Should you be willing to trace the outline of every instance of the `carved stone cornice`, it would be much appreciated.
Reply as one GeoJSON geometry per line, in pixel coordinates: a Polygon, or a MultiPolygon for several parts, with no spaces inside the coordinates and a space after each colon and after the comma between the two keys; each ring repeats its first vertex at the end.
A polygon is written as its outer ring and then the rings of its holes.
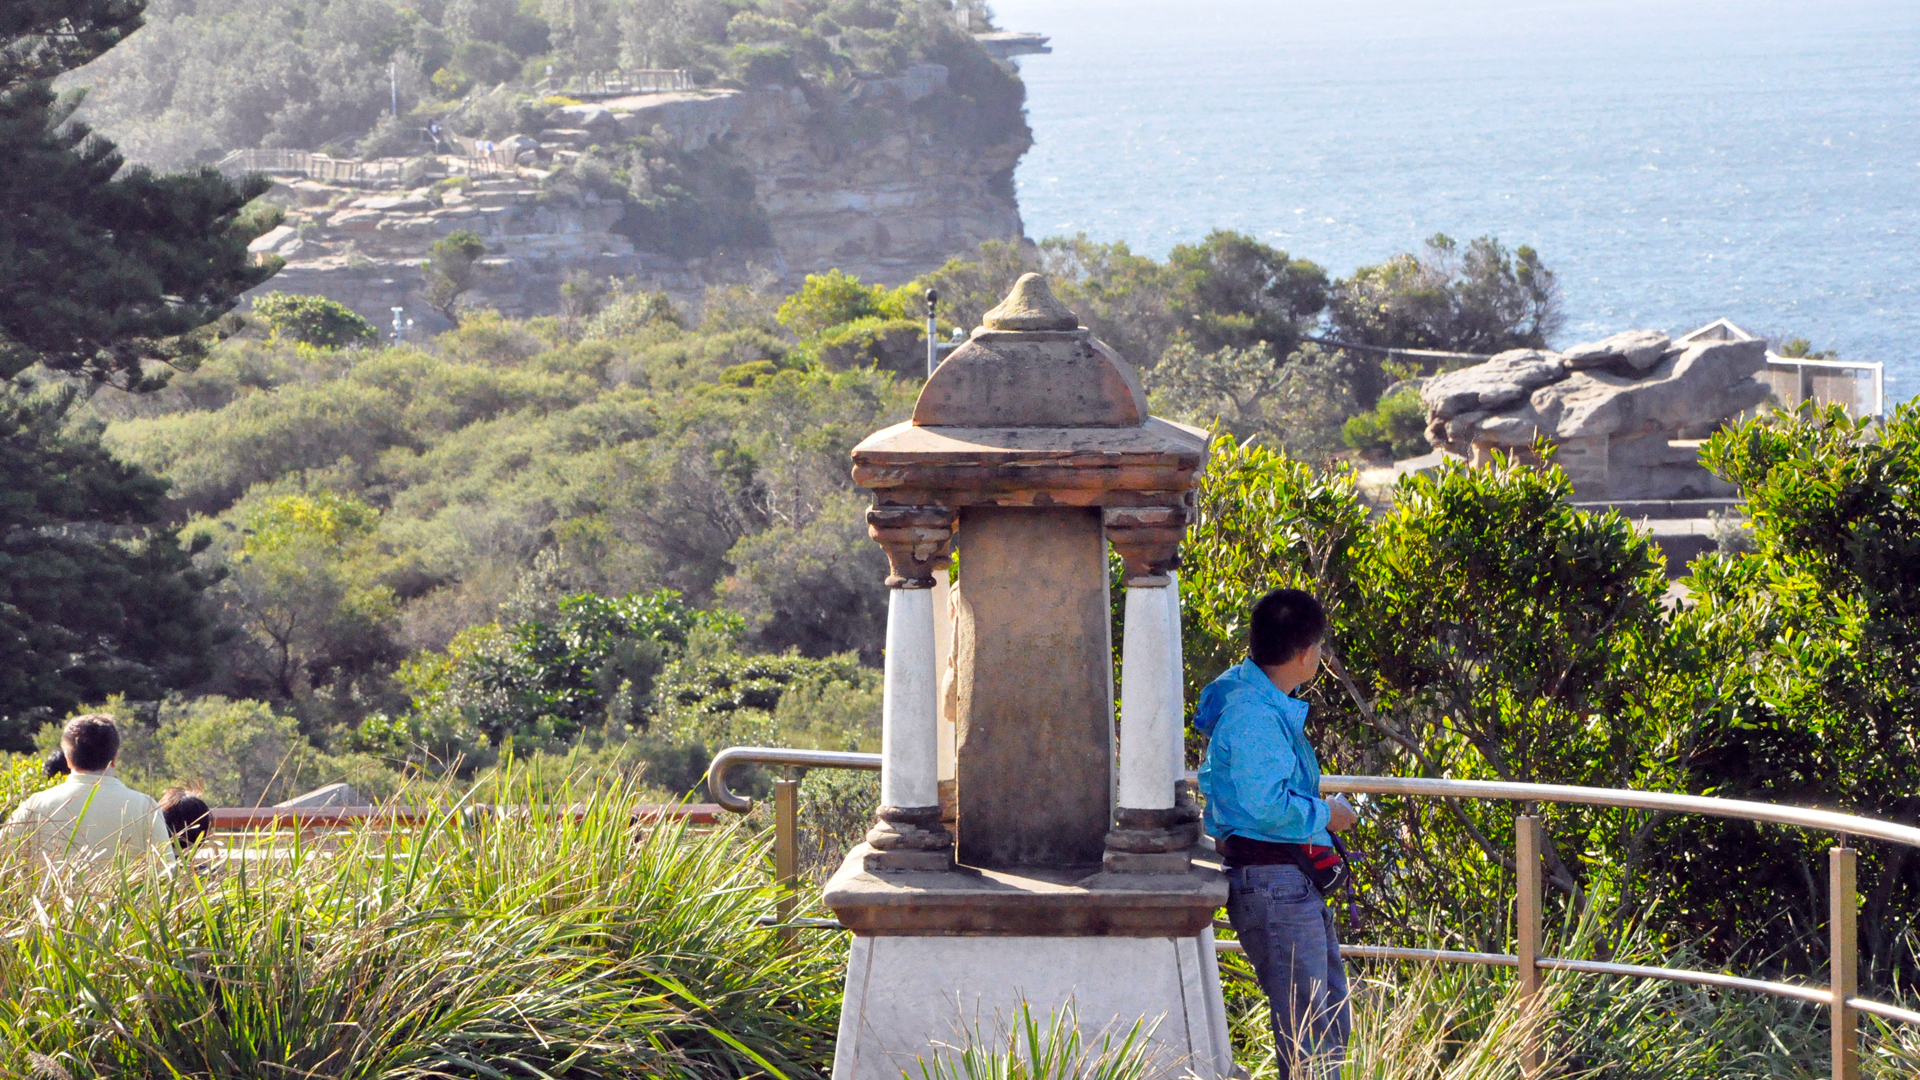
{"type": "Polygon", "coordinates": [[[891,572],[885,583],[890,589],[926,589],[934,586],[933,571],[947,563],[953,533],[957,522],[957,512],[950,507],[938,505],[878,506],[869,509],[866,516],[870,537],[882,546],[888,558],[891,572]]]}
{"type": "Polygon", "coordinates": [[[1165,587],[1170,581],[1168,574],[1179,566],[1179,548],[1192,513],[1185,505],[1148,507],[1112,507],[1103,511],[1107,538],[1125,565],[1127,587],[1165,587]]]}

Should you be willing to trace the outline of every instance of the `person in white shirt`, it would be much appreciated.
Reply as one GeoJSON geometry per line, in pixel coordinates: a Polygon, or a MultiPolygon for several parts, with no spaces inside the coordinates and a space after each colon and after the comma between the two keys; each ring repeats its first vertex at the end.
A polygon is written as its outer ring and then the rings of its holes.
{"type": "Polygon", "coordinates": [[[31,858],[47,867],[84,869],[112,861],[116,856],[153,857],[170,866],[174,861],[174,851],[159,805],[153,797],[130,789],[108,772],[119,751],[120,735],[111,716],[92,713],[69,720],[63,728],[61,746],[70,771],[65,782],[31,795],[11,814],[3,831],[8,839],[24,842],[31,858]]]}

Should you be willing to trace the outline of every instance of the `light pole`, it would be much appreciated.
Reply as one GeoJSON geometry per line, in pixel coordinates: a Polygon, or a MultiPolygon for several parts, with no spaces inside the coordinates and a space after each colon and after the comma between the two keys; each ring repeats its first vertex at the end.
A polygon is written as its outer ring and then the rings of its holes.
{"type": "Polygon", "coordinates": [[[938,365],[940,348],[937,341],[936,312],[939,297],[937,291],[931,288],[925,291],[926,317],[927,374],[930,379],[938,365]]]}
{"type": "Polygon", "coordinates": [[[392,114],[397,121],[398,115],[397,86],[397,62],[390,62],[389,70],[390,80],[390,87],[392,102],[392,114]]]}
{"type": "Polygon", "coordinates": [[[393,314],[392,329],[392,341],[396,346],[405,340],[405,336],[414,324],[413,319],[404,317],[405,307],[395,306],[390,309],[393,314]]]}

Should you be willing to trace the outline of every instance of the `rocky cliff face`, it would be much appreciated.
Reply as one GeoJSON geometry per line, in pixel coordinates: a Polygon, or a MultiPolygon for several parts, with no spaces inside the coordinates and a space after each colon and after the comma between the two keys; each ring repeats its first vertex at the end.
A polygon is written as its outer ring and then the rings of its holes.
{"type": "MultiPolygon", "coordinates": [[[[713,282],[742,279],[759,266],[791,286],[806,274],[836,267],[870,281],[897,284],[990,240],[1022,236],[1011,173],[1030,143],[1028,130],[980,133],[955,120],[945,67],[924,63],[892,78],[863,79],[825,101],[812,101],[799,90],[707,91],[653,94],[554,109],[538,139],[522,136],[499,146],[495,155],[518,162],[456,185],[434,184],[436,165],[416,166],[411,186],[378,192],[286,176],[272,197],[290,208],[287,223],[254,243],[255,251],[283,256],[288,266],[262,289],[328,295],[385,328],[396,305],[429,329],[440,321],[419,302],[420,265],[431,242],[459,229],[473,231],[487,243],[487,274],[470,301],[518,316],[553,312],[560,284],[570,272],[636,277],[643,287],[691,296],[713,282]],[[594,147],[618,146],[637,136],[684,154],[717,154],[749,175],[767,241],[681,257],[638,248],[631,238],[634,203],[567,182],[570,168],[594,147]]],[[[467,158],[437,159],[442,173],[462,171],[467,158]]]]}

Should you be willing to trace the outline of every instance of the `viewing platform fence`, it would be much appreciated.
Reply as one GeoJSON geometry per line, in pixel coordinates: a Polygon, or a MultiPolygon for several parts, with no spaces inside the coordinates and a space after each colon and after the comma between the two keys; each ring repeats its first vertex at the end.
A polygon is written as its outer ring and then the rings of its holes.
{"type": "MultiPolygon", "coordinates": [[[[398,187],[405,181],[406,166],[415,158],[396,157],[365,159],[339,158],[311,151],[280,149],[251,149],[231,151],[216,163],[217,170],[234,177],[254,172],[277,176],[295,176],[330,184],[364,187],[398,187]]],[[[423,132],[422,157],[437,159],[438,165],[428,173],[486,177],[515,172],[512,150],[459,136],[441,135],[441,142],[452,153],[435,153],[430,138],[423,132]]]]}
{"type": "MultiPolygon", "coordinates": [[[[1322,778],[1322,793],[1565,804],[1711,816],[1804,828],[1835,835],[1837,843],[1829,852],[1829,982],[1824,986],[1763,980],[1715,972],[1545,956],[1544,947],[1544,834],[1540,817],[1523,814],[1516,817],[1516,952],[1509,954],[1342,944],[1342,956],[1358,959],[1474,964],[1516,969],[1523,1002],[1539,998],[1546,970],[1648,979],[1764,994],[1826,1007],[1832,1012],[1833,1080],[1859,1080],[1859,1014],[1920,1027],[1920,1012],[1859,996],[1857,854],[1852,838],[1865,838],[1920,848],[1920,828],[1838,812],[1758,802],[1661,792],[1496,781],[1331,775],[1322,778]]],[[[733,792],[727,780],[734,768],[753,764],[872,771],[882,768],[880,754],[734,746],[717,753],[708,771],[708,790],[718,807],[742,815],[752,810],[753,799],[733,792]]],[[[789,775],[773,782],[776,880],[787,888],[775,925],[784,941],[798,928],[845,929],[834,919],[794,919],[797,861],[799,780],[789,775]]],[[[1542,1049],[1535,1046],[1521,1065],[1530,1076],[1540,1068],[1542,1049]]],[[[1218,953],[1242,952],[1238,941],[1215,941],[1218,953]]]]}
{"type": "Polygon", "coordinates": [[[686,69],[632,69],[624,70],[594,71],[560,80],[546,79],[534,84],[535,92],[586,98],[607,98],[640,94],[685,91],[697,89],[691,71],[686,69]]]}

